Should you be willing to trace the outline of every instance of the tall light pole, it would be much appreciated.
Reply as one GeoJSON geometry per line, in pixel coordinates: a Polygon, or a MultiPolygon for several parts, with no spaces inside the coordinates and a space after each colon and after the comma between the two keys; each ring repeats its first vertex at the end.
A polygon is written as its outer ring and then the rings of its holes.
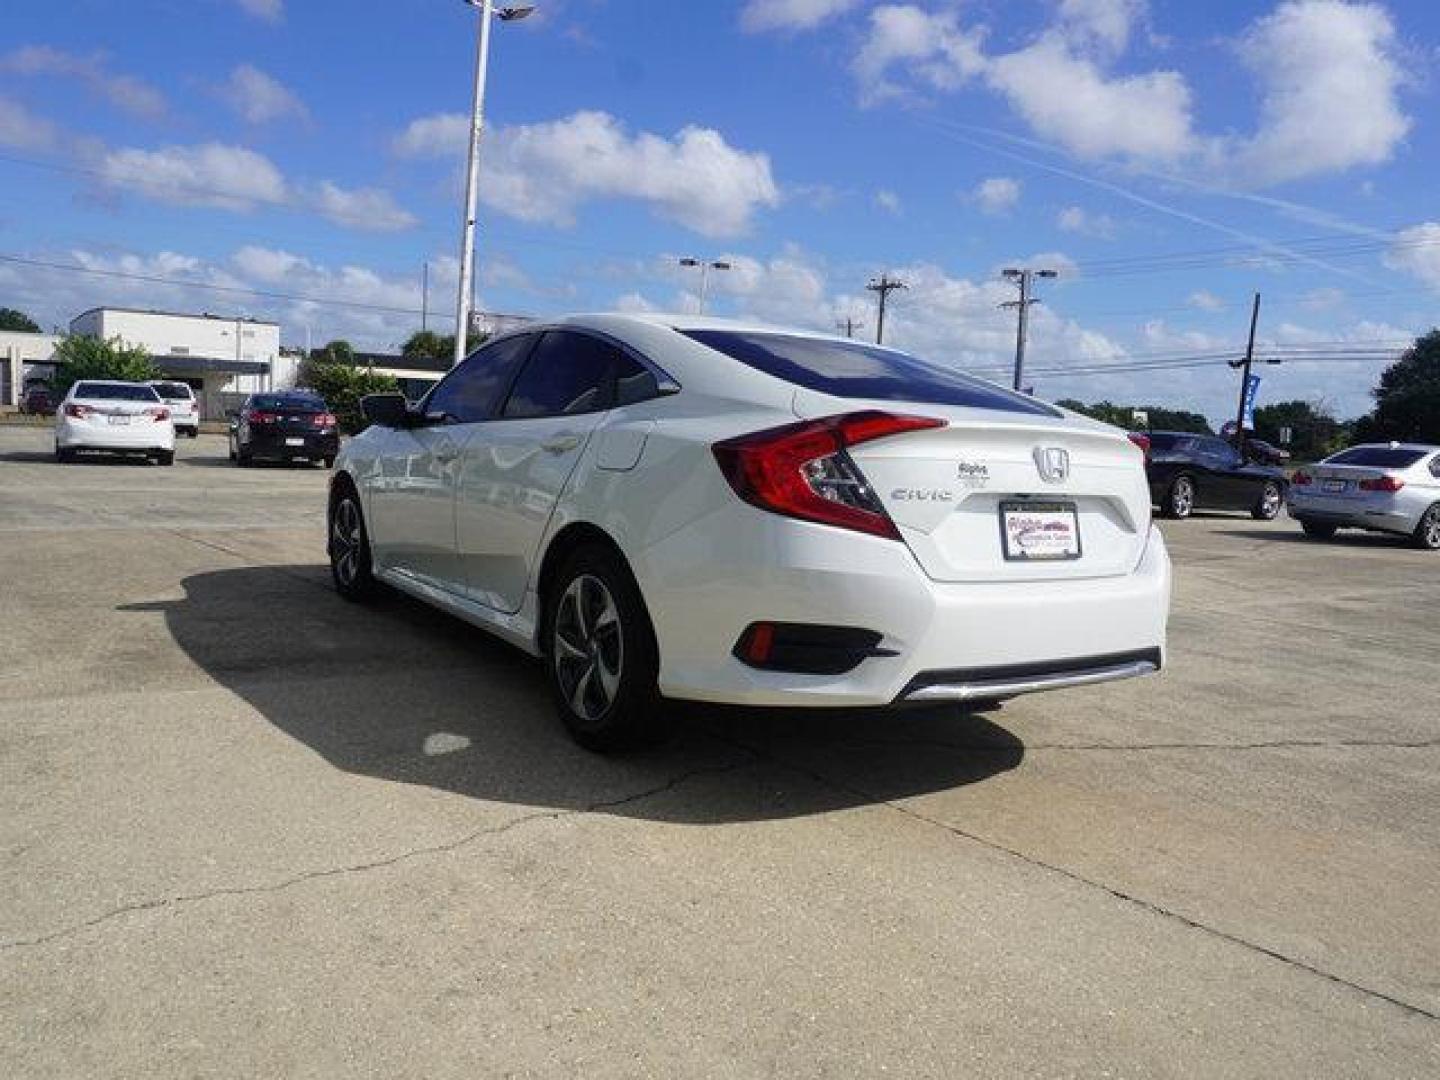
{"type": "Polygon", "coordinates": [[[534,5],[515,5],[496,8],[492,0],[463,0],[466,4],[479,10],[479,23],[475,66],[465,199],[457,297],[455,344],[453,364],[458,365],[465,357],[471,301],[478,187],[479,151],[484,121],[483,117],[492,17],[506,22],[522,19],[534,12],[534,5]]]}
{"type": "Polygon", "coordinates": [[[701,272],[701,288],[699,300],[699,314],[705,314],[708,291],[708,274],[711,269],[726,271],[733,269],[731,262],[720,260],[703,260],[692,257],[684,257],[677,260],[680,266],[688,268],[699,268],[701,272]]]}
{"type": "Polygon", "coordinates": [[[1017,307],[1018,312],[1015,363],[1014,368],[1013,387],[1017,392],[1023,389],[1023,370],[1028,331],[1028,310],[1031,305],[1038,302],[1031,294],[1032,278],[1057,278],[1057,271],[1048,269],[1041,270],[1005,268],[1002,276],[1018,283],[1020,295],[1018,300],[1001,303],[1002,308],[1017,307]]]}

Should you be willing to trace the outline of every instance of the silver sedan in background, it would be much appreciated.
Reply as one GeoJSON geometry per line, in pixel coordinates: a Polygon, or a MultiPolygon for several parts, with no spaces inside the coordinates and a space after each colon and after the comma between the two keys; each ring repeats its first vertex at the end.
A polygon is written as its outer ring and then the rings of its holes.
{"type": "Polygon", "coordinates": [[[1307,536],[1320,539],[1331,538],[1339,527],[1350,527],[1410,536],[1416,545],[1429,550],[1440,550],[1440,446],[1394,443],[1355,446],[1294,473],[1289,489],[1289,514],[1299,522],[1307,536]]]}

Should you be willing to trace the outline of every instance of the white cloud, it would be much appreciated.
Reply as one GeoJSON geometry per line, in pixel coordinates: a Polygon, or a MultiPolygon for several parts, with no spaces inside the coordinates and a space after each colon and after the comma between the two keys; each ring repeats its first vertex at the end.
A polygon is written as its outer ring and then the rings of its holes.
{"type": "Polygon", "coordinates": [[[882,189],[875,192],[874,201],[876,206],[892,215],[899,216],[903,211],[902,201],[897,193],[888,189],[882,189]]]}
{"type": "Polygon", "coordinates": [[[249,210],[259,203],[282,204],[290,199],[289,187],[279,169],[267,157],[246,148],[211,142],[194,146],[171,146],[152,151],[131,148],[107,152],[99,168],[105,181],[159,201],[183,205],[215,207],[232,210],[249,210]]]}
{"type": "Polygon", "coordinates": [[[1226,305],[1224,299],[1204,289],[1192,292],[1187,299],[1186,303],[1190,306],[1202,311],[1217,312],[1225,309],[1226,305]]]}
{"type": "Polygon", "coordinates": [[[749,0],[741,13],[741,25],[748,32],[759,32],[777,30],[792,31],[813,29],[820,24],[855,7],[859,0],[749,0]]]}
{"type": "Polygon", "coordinates": [[[955,11],[931,13],[915,5],[884,5],[871,11],[866,39],[851,68],[861,87],[862,102],[870,104],[906,94],[905,87],[891,77],[893,67],[901,66],[913,82],[924,88],[939,91],[953,90],[981,71],[985,62],[981,49],[983,31],[962,29],[955,11]]]}
{"type": "Polygon", "coordinates": [[[279,22],[283,18],[284,10],[284,0],[236,0],[237,6],[245,13],[268,22],[279,22]]]}
{"type": "Polygon", "coordinates": [[[84,56],[41,45],[32,45],[18,48],[0,59],[0,70],[22,76],[59,76],[78,80],[119,108],[138,116],[153,119],[165,115],[168,107],[165,97],[155,87],[134,76],[110,73],[107,69],[108,57],[99,52],[84,56]]]}
{"type": "Polygon", "coordinates": [[[373,231],[395,231],[409,228],[417,222],[414,215],[400,207],[389,192],[376,188],[344,189],[329,181],[324,181],[308,194],[307,202],[320,214],[335,223],[350,227],[373,231]]]}
{"type": "Polygon", "coordinates": [[[991,177],[980,182],[969,196],[984,213],[994,215],[1007,213],[1018,204],[1022,190],[1022,184],[1017,180],[1006,177],[991,177]]]}
{"type": "Polygon", "coordinates": [[[235,112],[249,123],[258,124],[288,117],[303,119],[308,115],[308,110],[296,95],[276,79],[250,64],[241,64],[234,69],[229,77],[219,88],[219,93],[235,112]]]}
{"type": "Polygon", "coordinates": [[[1108,54],[1117,55],[1123,52],[1128,44],[1135,25],[1144,18],[1147,7],[1146,0],[1061,0],[1059,11],[1061,28],[1078,47],[1095,47],[1108,54]]]}
{"type": "Polygon", "coordinates": [[[1170,70],[1118,77],[1109,76],[1094,62],[1073,53],[1063,38],[1049,34],[1024,49],[991,59],[986,69],[989,84],[1005,96],[1033,130],[1084,159],[1118,157],[1154,161],[1176,161],[1193,148],[1190,90],[1182,75],[1170,70]]]}
{"type": "Polygon", "coordinates": [[[1347,295],[1343,289],[1332,287],[1320,287],[1312,290],[1305,294],[1300,301],[1300,306],[1309,311],[1321,311],[1332,310],[1344,304],[1347,299],[1347,295]]]}
{"type": "MultiPolygon", "coordinates": [[[[604,112],[586,110],[559,120],[499,129],[488,136],[482,156],[481,198],[490,206],[519,220],[573,226],[580,206],[595,199],[624,198],[648,203],[661,215],[703,235],[719,237],[744,233],[759,210],[779,205],[780,197],[767,154],[733,148],[717,130],[695,126],[684,127],[672,139],[646,132],[629,133],[620,120],[604,112]]],[[[463,116],[443,114],[414,120],[395,141],[395,151],[408,156],[462,155],[469,128],[463,116]]]]}
{"type": "Polygon", "coordinates": [[[1440,291],[1440,222],[1426,222],[1397,232],[1393,245],[1382,259],[1388,268],[1408,273],[1428,287],[1440,291]]]}
{"type": "Polygon", "coordinates": [[[6,97],[0,96],[0,146],[29,151],[53,149],[59,142],[59,132],[52,123],[30,111],[22,104],[6,97]]]}
{"type": "Polygon", "coordinates": [[[1103,239],[1113,239],[1116,231],[1116,222],[1108,214],[1093,214],[1078,206],[1072,205],[1062,209],[1057,216],[1056,225],[1061,231],[1103,239]]]}
{"type": "Polygon", "coordinates": [[[1395,28],[1386,10],[1377,4],[1343,2],[1339,0],[1291,0],[1253,25],[1241,43],[1241,55],[1264,87],[1260,126],[1255,135],[1231,150],[1227,171],[1237,183],[1266,185],[1362,165],[1377,165],[1389,160],[1412,125],[1400,107],[1397,94],[1406,77],[1394,54],[1395,28]]]}

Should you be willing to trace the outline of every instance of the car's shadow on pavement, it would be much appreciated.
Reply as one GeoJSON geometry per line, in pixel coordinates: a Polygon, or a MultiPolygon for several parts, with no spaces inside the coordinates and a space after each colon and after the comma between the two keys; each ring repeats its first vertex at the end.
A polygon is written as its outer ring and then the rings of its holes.
{"type": "Polygon", "coordinates": [[[1228,534],[1235,538],[1273,541],[1306,545],[1322,550],[1328,546],[1368,548],[1414,548],[1413,544],[1409,537],[1356,530],[1341,530],[1328,539],[1320,540],[1306,536],[1297,524],[1293,530],[1268,530],[1248,529],[1236,530],[1228,534]]]}
{"type": "Polygon", "coordinates": [[[184,579],[185,599],[126,605],[121,611],[162,612],[177,643],[209,676],[245,700],[270,723],[346,772],[449,791],[479,799],[568,810],[588,810],[685,823],[713,823],[784,818],[888,801],[979,782],[1017,767],[1025,751],[1019,738],[981,716],[946,707],[894,711],[760,710],[671,705],[675,736],[662,747],[628,756],[600,757],[576,747],[554,716],[541,663],[454,618],[396,595],[368,607],[346,603],[333,592],[324,565],[253,567],[202,573],[184,579]]]}

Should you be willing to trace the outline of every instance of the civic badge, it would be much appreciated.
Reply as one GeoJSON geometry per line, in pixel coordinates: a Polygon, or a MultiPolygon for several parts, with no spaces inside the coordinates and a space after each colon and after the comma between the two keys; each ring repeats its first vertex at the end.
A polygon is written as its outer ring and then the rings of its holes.
{"type": "Polygon", "coordinates": [[[1059,447],[1035,447],[1034,457],[1038,471],[1042,479],[1049,483],[1062,483],[1068,478],[1070,467],[1069,455],[1066,449],[1059,447]]]}

